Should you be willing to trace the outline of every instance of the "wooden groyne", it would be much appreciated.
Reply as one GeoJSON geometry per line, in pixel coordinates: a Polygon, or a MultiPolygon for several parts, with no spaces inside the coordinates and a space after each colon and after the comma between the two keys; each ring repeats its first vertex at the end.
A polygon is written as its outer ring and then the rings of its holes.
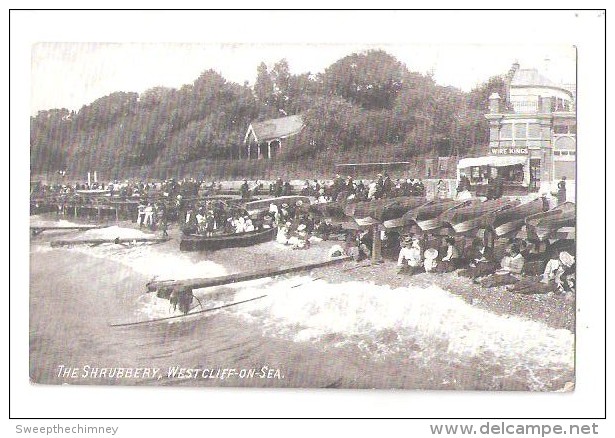
{"type": "Polygon", "coordinates": [[[167,289],[184,288],[195,289],[219,286],[257,279],[276,276],[291,273],[301,272],[337,264],[351,259],[350,255],[325,261],[306,264],[278,269],[268,269],[256,271],[232,274],[224,276],[209,278],[198,278],[182,280],[176,280],[154,281],[147,283],[148,292],[156,292],[160,289],[167,289]]]}
{"type": "Polygon", "coordinates": [[[101,225],[68,225],[64,226],[56,225],[52,226],[42,225],[38,226],[34,225],[31,225],[30,228],[32,235],[38,235],[44,231],[53,230],[55,231],[60,230],[74,230],[83,231],[101,228],[101,225]]]}
{"type": "Polygon", "coordinates": [[[94,245],[98,245],[107,243],[118,244],[143,243],[143,242],[150,243],[161,243],[166,242],[170,240],[169,238],[151,238],[116,238],[112,239],[108,238],[98,239],[85,239],[63,240],[56,240],[51,242],[52,247],[68,246],[85,244],[94,245]]]}

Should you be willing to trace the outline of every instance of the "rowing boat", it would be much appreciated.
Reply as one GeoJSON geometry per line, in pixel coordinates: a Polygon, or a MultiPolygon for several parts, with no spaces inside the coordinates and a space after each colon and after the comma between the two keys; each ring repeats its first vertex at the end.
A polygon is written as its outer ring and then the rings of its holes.
{"type": "Polygon", "coordinates": [[[405,197],[393,198],[391,203],[387,204],[381,211],[377,210],[375,212],[375,216],[381,221],[385,228],[396,228],[404,226],[403,216],[412,210],[424,205],[427,201],[424,197],[413,197],[405,197]]]}
{"type": "Polygon", "coordinates": [[[247,202],[244,206],[248,213],[252,217],[267,212],[272,204],[279,208],[284,204],[295,205],[299,200],[304,206],[309,206],[311,203],[311,198],[307,196],[281,196],[281,197],[262,199],[260,200],[247,202]]]}
{"type": "Polygon", "coordinates": [[[345,208],[345,213],[354,219],[359,226],[366,226],[380,223],[380,220],[376,216],[376,211],[381,210],[392,201],[389,199],[372,199],[374,200],[347,204],[345,208]]]}
{"type": "Polygon", "coordinates": [[[490,226],[496,213],[514,206],[515,202],[499,199],[495,199],[482,202],[474,203],[464,206],[448,210],[441,215],[441,219],[444,224],[449,226],[458,234],[462,234],[480,228],[484,228],[490,226]]]}
{"type": "Polygon", "coordinates": [[[526,217],[545,211],[545,203],[542,198],[538,198],[526,203],[520,204],[516,206],[496,212],[493,222],[491,226],[496,236],[500,237],[514,233],[519,231],[524,226],[526,217]]]}
{"type": "Polygon", "coordinates": [[[250,246],[270,241],[274,238],[277,228],[268,228],[266,229],[242,233],[214,236],[207,236],[192,234],[182,236],[180,243],[180,251],[211,251],[229,248],[250,246]]]}
{"type": "Polygon", "coordinates": [[[461,201],[449,199],[443,200],[432,200],[414,209],[407,212],[402,218],[404,226],[411,226],[416,225],[423,231],[431,231],[441,227],[443,224],[441,215],[446,211],[480,202],[480,200],[476,199],[461,201]]]}
{"type": "Polygon", "coordinates": [[[569,228],[576,226],[576,207],[574,203],[570,202],[566,202],[548,211],[535,214],[526,218],[525,222],[527,231],[528,238],[531,240],[543,241],[556,234],[559,229],[565,227],[569,228]]]}

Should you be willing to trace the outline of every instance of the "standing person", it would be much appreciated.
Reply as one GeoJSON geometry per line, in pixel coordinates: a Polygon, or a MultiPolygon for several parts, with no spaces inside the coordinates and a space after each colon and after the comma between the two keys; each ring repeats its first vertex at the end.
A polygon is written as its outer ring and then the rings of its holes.
{"type": "Polygon", "coordinates": [[[212,237],[215,227],[215,221],[214,212],[211,210],[209,210],[206,215],[205,220],[205,228],[206,236],[208,237],[212,237]]]}
{"type": "Polygon", "coordinates": [[[144,210],[144,220],[145,226],[150,227],[153,221],[153,207],[151,203],[148,203],[144,210]]]}
{"type": "Polygon", "coordinates": [[[275,183],[274,189],[274,193],[275,197],[278,197],[282,196],[283,188],[284,185],[281,177],[278,177],[275,183]]]}
{"type": "Polygon", "coordinates": [[[283,196],[288,196],[292,194],[292,186],[291,186],[289,181],[287,181],[284,183],[283,190],[283,196]]]}
{"type": "Polygon", "coordinates": [[[436,197],[439,199],[446,199],[448,196],[448,189],[445,182],[441,179],[440,179],[437,184],[436,189],[436,197]]]}
{"type": "Polygon", "coordinates": [[[250,198],[250,191],[248,183],[247,179],[246,181],[245,179],[243,183],[240,187],[240,190],[241,198],[245,200],[250,198]]]}
{"type": "Polygon", "coordinates": [[[169,236],[167,232],[168,226],[167,212],[165,207],[163,204],[160,208],[159,213],[159,220],[160,228],[162,231],[162,235],[163,237],[167,237],[169,236]]]}
{"type": "Polygon", "coordinates": [[[557,198],[558,205],[560,205],[566,202],[566,176],[563,176],[561,180],[559,182],[557,186],[558,187],[557,198]]]}
{"type": "Polygon", "coordinates": [[[391,197],[392,193],[392,187],[393,187],[391,178],[390,177],[386,171],[382,182],[383,197],[391,197]]]}
{"type": "Polygon", "coordinates": [[[141,229],[143,225],[145,220],[145,211],[146,207],[143,202],[139,202],[138,208],[137,223],[141,229]]]}

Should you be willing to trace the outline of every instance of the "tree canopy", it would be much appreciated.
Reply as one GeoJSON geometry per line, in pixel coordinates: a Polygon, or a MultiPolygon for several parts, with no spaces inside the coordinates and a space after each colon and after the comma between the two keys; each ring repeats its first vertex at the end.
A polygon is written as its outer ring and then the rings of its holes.
{"type": "Polygon", "coordinates": [[[155,87],[142,93],[116,92],[100,98],[76,112],[63,109],[41,111],[31,119],[31,171],[67,169],[76,166],[102,169],[165,163],[171,164],[204,159],[212,160],[237,158],[247,128],[250,122],[296,114],[303,115],[305,127],[278,159],[292,160],[321,154],[380,149],[385,156],[387,148],[411,157],[433,154],[465,154],[488,142],[488,125],[484,117],[490,93],[496,91],[505,99],[505,84],[502,76],[493,77],[468,93],[454,88],[437,85],[431,76],[411,71],[394,57],[382,50],[353,53],[333,63],[320,74],[292,74],[287,60],[281,59],[270,68],[264,62],[258,65],[254,87],[230,82],[213,69],[205,71],[193,82],[178,89],[155,87]]]}

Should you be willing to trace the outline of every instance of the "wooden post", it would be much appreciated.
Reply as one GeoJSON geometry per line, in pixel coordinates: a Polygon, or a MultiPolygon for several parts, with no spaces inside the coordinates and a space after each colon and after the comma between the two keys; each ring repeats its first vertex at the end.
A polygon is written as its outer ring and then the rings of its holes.
{"type": "Polygon", "coordinates": [[[115,210],[116,222],[120,221],[119,220],[119,205],[117,205],[115,206],[115,210]]]}
{"type": "Polygon", "coordinates": [[[268,148],[268,159],[271,159],[271,141],[269,141],[267,142],[268,148]]]}
{"type": "Polygon", "coordinates": [[[378,264],[384,262],[381,254],[382,244],[380,232],[381,228],[379,224],[375,224],[372,228],[373,236],[372,259],[372,264],[378,264]]]}

